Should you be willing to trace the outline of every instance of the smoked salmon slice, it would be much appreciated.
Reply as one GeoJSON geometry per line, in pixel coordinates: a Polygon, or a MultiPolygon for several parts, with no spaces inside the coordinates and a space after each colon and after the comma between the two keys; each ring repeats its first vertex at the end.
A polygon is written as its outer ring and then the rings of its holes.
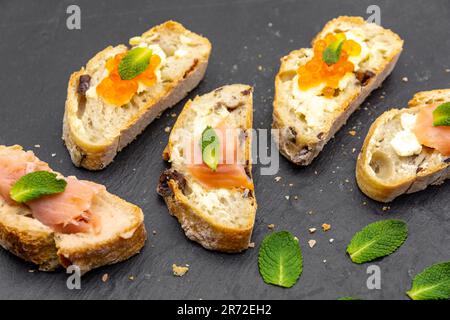
{"type": "Polygon", "coordinates": [[[10,198],[10,191],[15,182],[25,175],[35,171],[51,171],[48,165],[44,162],[36,158],[34,154],[30,151],[26,152],[22,150],[9,149],[0,151],[0,195],[7,203],[11,205],[15,204],[15,201],[10,198]]]}
{"type": "Polygon", "coordinates": [[[435,149],[445,156],[450,156],[450,126],[433,126],[433,111],[440,105],[433,105],[435,106],[425,107],[420,110],[417,116],[416,123],[413,131],[416,136],[418,140],[421,144],[431,148],[435,149]]]}
{"type": "Polygon", "coordinates": [[[106,190],[105,187],[88,181],[81,181],[72,176],[65,179],[67,183],[65,191],[59,194],[46,196],[26,203],[32,210],[33,217],[56,231],[66,233],[73,233],[95,231],[99,226],[99,221],[92,212],[90,212],[94,196],[101,192],[106,190]]]}
{"type": "Polygon", "coordinates": [[[219,163],[215,171],[210,168],[206,164],[201,162],[202,154],[200,143],[200,138],[195,139],[192,144],[192,148],[195,152],[192,152],[191,164],[187,166],[189,172],[200,184],[209,189],[222,188],[230,189],[235,188],[241,188],[254,190],[254,185],[245,170],[240,152],[242,148],[239,141],[239,137],[242,130],[227,127],[224,120],[218,127],[214,129],[219,139],[220,149],[219,163]]]}
{"type": "MultiPolygon", "coordinates": [[[[99,232],[101,225],[100,217],[91,211],[92,204],[95,195],[106,190],[105,187],[91,182],[79,180],[74,177],[69,177],[65,179],[67,183],[65,191],[58,194],[46,196],[25,203],[31,210],[33,217],[56,232],[67,233],[90,232],[99,232]]],[[[30,151],[26,152],[19,149],[5,149],[0,152],[0,197],[4,199],[8,204],[13,205],[17,204],[10,196],[10,191],[13,185],[24,175],[37,171],[46,171],[53,172],[45,162],[41,161],[30,151]]]]}

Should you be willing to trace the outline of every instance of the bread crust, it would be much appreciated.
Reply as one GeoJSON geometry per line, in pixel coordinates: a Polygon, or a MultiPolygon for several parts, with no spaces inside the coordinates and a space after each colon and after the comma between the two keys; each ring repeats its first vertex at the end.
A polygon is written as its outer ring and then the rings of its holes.
{"type": "MultiPolygon", "coordinates": [[[[144,245],[147,238],[142,210],[138,207],[112,194],[106,192],[100,196],[133,215],[135,223],[127,228],[121,231],[120,235],[116,235],[101,242],[90,245],[68,249],[60,245],[62,236],[33,218],[30,209],[21,205],[10,205],[0,198],[0,245],[15,255],[25,260],[36,264],[41,271],[53,271],[62,266],[77,265],[83,274],[95,268],[123,261],[138,253],[144,245]]],[[[9,148],[23,149],[17,145],[9,148]]]]}
{"type": "MultiPolygon", "coordinates": [[[[385,60],[383,65],[374,77],[370,78],[365,86],[362,86],[360,93],[350,97],[344,104],[348,106],[336,118],[327,132],[322,132],[321,136],[315,139],[302,138],[301,144],[297,139],[293,139],[286,122],[280,112],[282,108],[286,107],[281,94],[282,90],[282,77],[285,72],[290,72],[286,62],[293,57],[305,55],[307,49],[293,50],[288,56],[281,58],[281,64],[280,69],[275,79],[275,96],[273,106],[274,106],[272,127],[279,130],[279,134],[274,134],[274,139],[278,146],[280,153],[293,163],[302,166],[307,166],[314,160],[323,149],[326,144],[347,121],[351,115],[376,88],[380,87],[382,83],[392,71],[398,60],[402,50],[399,50],[385,60]]],[[[320,33],[316,36],[312,42],[313,47],[316,41],[324,36],[332,26],[342,23],[350,23],[356,25],[361,25],[366,23],[362,18],[342,16],[328,22],[320,33]]],[[[398,35],[387,29],[383,31],[391,35],[401,43],[403,42],[398,35]]]]}
{"type": "MultiPolygon", "coordinates": [[[[387,183],[374,175],[369,167],[370,157],[368,150],[372,138],[376,129],[384,123],[391,120],[396,115],[409,109],[393,109],[381,115],[372,125],[367,135],[357,161],[356,168],[356,177],[357,183],[361,191],[369,197],[377,201],[386,203],[392,201],[397,197],[403,194],[408,194],[423,190],[430,185],[437,185],[443,183],[446,179],[450,178],[450,169],[448,163],[442,162],[436,165],[417,172],[415,176],[411,178],[406,177],[391,183],[387,183]]],[[[450,90],[438,90],[419,92],[409,101],[408,105],[412,108],[420,109],[434,103],[436,99],[441,99],[444,97],[450,98],[450,90]]]]}
{"type": "MultiPolygon", "coordinates": [[[[257,206],[254,192],[251,192],[249,196],[252,202],[252,212],[242,213],[248,215],[248,226],[245,228],[234,228],[222,225],[206,214],[203,213],[190,203],[189,199],[184,194],[175,178],[168,181],[170,192],[166,194],[159,192],[163,197],[171,215],[177,218],[186,235],[189,239],[197,242],[207,249],[230,253],[236,253],[248,249],[251,238],[257,206]]],[[[246,138],[245,155],[248,160],[247,171],[252,180],[251,142],[251,133],[246,138]]],[[[246,129],[252,129],[252,124],[253,114],[252,107],[248,106],[246,112],[246,129]]],[[[188,110],[192,101],[188,101],[178,119],[173,129],[172,133],[180,126],[185,112],[188,110]]],[[[173,146],[169,137],[169,142],[163,153],[163,159],[167,161],[170,159],[173,146]]],[[[252,90],[251,86],[235,84],[240,92],[248,92],[249,100],[252,101],[252,90]]],[[[222,90],[220,88],[215,90],[222,90]]]]}
{"type": "MultiPolygon", "coordinates": [[[[115,138],[111,139],[107,144],[101,145],[94,145],[89,143],[78,137],[76,130],[71,124],[71,119],[74,115],[80,100],[83,99],[77,92],[79,77],[86,73],[84,68],[72,74],[69,80],[64,118],[63,123],[63,133],[62,137],[70,154],[72,161],[76,166],[83,167],[89,170],[101,170],[111,163],[118,152],[119,152],[130,143],[157,117],[165,110],[173,106],[181,100],[200,83],[204,76],[207,68],[211,44],[206,38],[202,38],[209,47],[209,51],[207,56],[197,59],[186,73],[182,79],[177,79],[173,85],[167,87],[164,94],[155,100],[149,100],[147,104],[141,108],[139,113],[134,117],[128,123],[115,138]]],[[[146,31],[142,36],[143,37],[156,33],[160,28],[167,28],[180,32],[187,31],[181,24],[173,21],[170,21],[146,31]]],[[[87,63],[90,64],[95,64],[104,59],[105,53],[113,48],[109,47],[100,52],[87,63]]]]}

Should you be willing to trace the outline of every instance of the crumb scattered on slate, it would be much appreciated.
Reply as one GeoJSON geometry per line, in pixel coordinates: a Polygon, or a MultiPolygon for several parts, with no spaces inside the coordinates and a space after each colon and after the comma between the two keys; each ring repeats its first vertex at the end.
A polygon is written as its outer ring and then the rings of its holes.
{"type": "Polygon", "coordinates": [[[275,228],[275,224],[269,224],[267,225],[268,229],[273,230],[275,228]]]}
{"type": "Polygon", "coordinates": [[[291,198],[289,197],[291,196],[287,195],[285,196],[286,200],[289,200],[291,198]]]}
{"type": "Polygon", "coordinates": [[[354,130],[350,130],[349,133],[351,136],[355,136],[356,135],[356,131],[354,130]]]}
{"type": "Polygon", "coordinates": [[[326,223],[322,224],[322,230],[325,232],[330,230],[331,229],[331,225],[326,223]]]}
{"type": "Polygon", "coordinates": [[[178,266],[175,264],[173,264],[172,267],[173,275],[178,277],[182,277],[183,276],[189,271],[189,267],[185,266],[178,266]]]}
{"type": "Polygon", "coordinates": [[[171,113],[171,117],[174,118],[178,115],[175,113],[171,113]]]}
{"type": "Polygon", "coordinates": [[[152,232],[153,235],[156,235],[157,233],[156,229],[155,231],[154,229],[152,232]]]}
{"type": "Polygon", "coordinates": [[[254,248],[255,247],[255,243],[254,242],[250,242],[248,246],[250,248],[254,248]]]}
{"type": "Polygon", "coordinates": [[[278,182],[283,178],[279,176],[277,176],[277,178],[276,176],[274,180],[277,182],[278,182]]]}
{"type": "Polygon", "coordinates": [[[169,133],[171,129],[172,128],[168,126],[163,130],[167,133],[169,133]]]}
{"type": "Polygon", "coordinates": [[[104,282],[108,281],[109,277],[108,273],[104,273],[106,274],[103,274],[102,278],[102,282],[104,282]]]}
{"type": "Polygon", "coordinates": [[[130,281],[134,281],[135,279],[136,278],[132,275],[131,274],[128,278],[130,281]]]}
{"type": "Polygon", "coordinates": [[[56,153],[52,153],[51,156],[54,157],[56,156],[56,153]]]}
{"type": "Polygon", "coordinates": [[[310,234],[311,232],[311,234],[316,232],[317,229],[315,228],[309,228],[308,230],[310,234]]]}
{"type": "Polygon", "coordinates": [[[382,209],[382,211],[386,211],[390,210],[390,206],[383,206],[382,209]]]}
{"type": "Polygon", "coordinates": [[[330,241],[328,242],[333,243],[334,241],[334,239],[332,238],[328,240],[330,241]]]}
{"type": "Polygon", "coordinates": [[[42,147],[39,145],[41,144],[37,144],[33,147],[38,148],[42,147]]]}
{"type": "Polygon", "coordinates": [[[402,80],[404,82],[408,82],[409,78],[408,80],[408,77],[403,77],[402,80]]]}
{"type": "Polygon", "coordinates": [[[308,241],[308,244],[310,248],[312,248],[316,245],[317,241],[312,239],[308,241]]]}

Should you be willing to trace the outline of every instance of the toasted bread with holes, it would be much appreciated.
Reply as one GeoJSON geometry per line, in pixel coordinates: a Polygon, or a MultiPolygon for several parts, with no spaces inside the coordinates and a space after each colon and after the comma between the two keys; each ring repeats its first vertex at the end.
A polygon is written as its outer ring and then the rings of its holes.
{"type": "Polygon", "coordinates": [[[129,102],[121,106],[112,105],[96,93],[96,88],[108,74],[105,64],[111,58],[121,53],[127,52],[128,48],[124,45],[110,46],[97,54],[79,71],[72,74],[69,81],[63,129],[63,139],[69,151],[74,164],[90,170],[100,170],[112,162],[117,153],[131,142],[157,117],[165,110],[176,104],[198,85],[204,76],[206,70],[211,49],[211,44],[207,39],[186,29],[179,23],[172,21],[168,21],[151,29],[140,36],[131,38],[129,44],[133,47],[149,47],[162,59],[156,71],[157,82],[149,87],[139,85],[139,88],[129,102]]]}
{"type": "Polygon", "coordinates": [[[349,17],[343,16],[328,22],[323,29],[312,42],[313,48],[317,41],[325,38],[327,34],[345,33],[347,39],[355,41],[361,46],[360,55],[348,58],[354,65],[354,72],[349,72],[339,81],[339,85],[330,98],[324,96],[323,90],[325,83],[306,90],[300,90],[298,83],[298,69],[312,59],[314,55],[314,49],[302,49],[293,51],[281,59],[281,66],[275,80],[275,92],[273,116],[273,128],[280,131],[274,137],[278,144],[280,152],[289,160],[295,164],[305,166],[310,164],[318,155],[325,145],[346,122],[349,117],[361,104],[374,89],[378,88],[393,69],[402,51],[403,42],[398,35],[373,23],[368,23],[359,17],[349,17]]]}
{"type": "Polygon", "coordinates": [[[257,207],[252,180],[251,142],[252,136],[252,88],[246,85],[236,84],[222,87],[187,102],[171,132],[168,143],[162,157],[169,162],[172,168],[163,171],[157,191],[164,199],[168,207],[170,214],[176,217],[188,238],[199,243],[204,247],[208,249],[231,253],[243,251],[249,247],[257,207]],[[238,174],[226,174],[221,176],[221,165],[214,171],[202,164],[206,178],[199,179],[190,165],[185,146],[199,145],[202,131],[210,125],[213,129],[221,124],[225,124],[229,129],[239,131],[239,141],[235,149],[241,151],[243,161],[237,163],[230,166],[239,170],[249,184],[245,187],[237,181],[238,174]],[[229,183],[223,180],[230,180],[234,184],[230,187],[224,187],[221,183],[229,183]],[[204,186],[210,183],[214,186],[204,186]]]}
{"type": "Polygon", "coordinates": [[[448,156],[443,155],[437,150],[423,146],[417,150],[417,154],[409,155],[408,153],[402,154],[403,150],[408,151],[409,140],[401,140],[399,147],[392,143],[397,134],[408,130],[402,122],[410,115],[416,117],[422,108],[429,108],[434,105],[450,101],[450,89],[436,90],[417,93],[409,103],[410,108],[400,109],[393,109],[382,114],[371,126],[358,158],[356,168],[356,177],[359,188],[369,197],[380,202],[390,202],[400,195],[416,192],[424,189],[429,185],[437,185],[450,177],[450,171],[448,161],[448,156]],[[400,148],[400,152],[394,148],[400,148]]]}
{"type": "MultiPolygon", "coordinates": [[[[147,237],[144,222],[144,217],[140,208],[122,199],[107,192],[103,186],[97,185],[101,187],[89,202],[89,212],[96,215],[97,228],[75,233],[68,233],[48,224],[48,219],[44,220],[36,218],[37,211],[33,211],[36,206],[27,201],[26,205],[13,202],[0,195],[0,245],[18,257],[35,264],[43,271],[51,271],[61,266],[66,267],[73,265],[79,266],[81,274],[95,268],[119,262],[127,259],[138,253],[144,245],[147,237]]],[[[25,153],[19,145],[10,147],[0,146],[0,160],[9,158],[11,154],[28,157],[41,164],[47,165],[35,157],[32,152],[25,153]]],[[[40,199],[40,204],[50,208],[49,200],[51,196],[40,199]]],[[[5,171],[0,169],[0,181],[4,187],[5,171]]],[[[79,198],[79,195],[75,195],[67,201],[79,202],[84,200],[79,198]]],[[[57,216],[64,213],[60,211],[56,211],[57,216]]],[[[70,192],[67,187],[64,193],[70,192]]]]}

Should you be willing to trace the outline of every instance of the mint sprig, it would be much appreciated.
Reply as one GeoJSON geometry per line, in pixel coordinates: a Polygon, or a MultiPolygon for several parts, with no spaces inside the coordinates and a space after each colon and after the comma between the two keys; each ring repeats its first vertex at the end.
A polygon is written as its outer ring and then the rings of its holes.
{"type": "Polygon", "coordinates": [[[347,253],[349,254],[352,261],[359,264],[371,261],[391,254],[399,248],[407,238],[408,230],[406,223],[399,220],[383,220],[368,225],[358,232],[354,236],[347,248],[347,253]]]}
{"type": "Polygon", "coordinates": [[[414,277],[411,290],[406,292],[409,297],[414,300],[435,300],[450,299],[450,262],[438,263],[427,268],[414,277]]]}
{"type": "Polygon", "coordinates": [[[202,133],[201,143],[202,155],[202,159],[205,164],[214,171],[216,171],[219,162],[220,152],[220,143],[218,135],[215,131],[211,126],[207,126],[202,133]]]}
{"type": "Polygon", "coordinates": [[[118,71],[120,76],[122,80],[129,80],[133,79],[146,70],[150,62],[153,51],[151,49],[144,47],[136,47],[138,48],[131,49],[120,62],[118,66],[118,71]]]}
{"type": "Polygon", "coordinates": [[[450,126],[450,102],[448,102],[438,106],[433,112],[433,126],[450,126]]]}
{"type": "Polygon", "coordinates": [[[64,192],[67,185],[67,182],[63,179],[58,179],[57,174],[45,171],[37,171],[28,174],[20,178],[13,186],[10,191],[10,195],[13,200],[19,203],[24,203],[29,201],[34,200],[46,195],[50,195],[59,193],[64,192]]]}
{"type": "Polygon", "coordinates": [[[298,243],[290,233],[286,231],[281,231],[266,236],[260,247],[258,260],[260,273],[263,279],[266,283],[288,288],[293,286],[296,283],[302,272],[302,254],[298,243]]]}
{"type": "Polygon", "coordinates": [[[342,52],[342,49],[345,39],[341,39],[333,42],[328,45],[323,52],[323,61],[328,65],[336,64],[339,60],[342,52]]]}

